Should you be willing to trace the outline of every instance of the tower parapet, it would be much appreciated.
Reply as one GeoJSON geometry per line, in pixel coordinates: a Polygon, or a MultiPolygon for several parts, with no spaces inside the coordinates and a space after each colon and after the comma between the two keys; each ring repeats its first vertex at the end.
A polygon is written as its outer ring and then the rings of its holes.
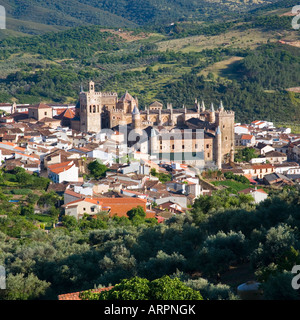
{"type": "Polygon", "coordinates": [[[213,103],[211,103],[211,108],[209,114],[209,122],[211,123],[215,123],[216,118],[215,115],[215,111],[213,103]]]}

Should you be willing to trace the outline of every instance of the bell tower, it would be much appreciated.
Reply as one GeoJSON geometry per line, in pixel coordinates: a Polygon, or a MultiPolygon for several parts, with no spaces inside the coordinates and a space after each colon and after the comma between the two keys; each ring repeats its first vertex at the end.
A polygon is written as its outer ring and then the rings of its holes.
{"type": "Polygon", "coordinates": [[[216,113],[216,125],[219,126],[221,132],[221,136],[222,158],[226,159],[226,163],[233,159],[234,155],[235,145],[234,128],[235,120],[235,114],[234,112],[229,110],[225,110],[222,101],[218,110],[216,113]]]}
{"type": "Polygon", "coordinates": [[[101,117],[102,107],[101,94],[95,91],[95,85],[93,81],[89,81],[89,92],[80,92],[80,130],[83,132],[92,132],[99,133],[101,130],[101,117]]]}

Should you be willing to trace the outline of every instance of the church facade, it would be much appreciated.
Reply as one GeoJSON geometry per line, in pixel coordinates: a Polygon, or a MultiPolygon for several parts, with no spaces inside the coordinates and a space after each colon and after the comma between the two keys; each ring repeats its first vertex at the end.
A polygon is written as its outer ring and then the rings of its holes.
{"type": "Polygon", "coordinates": [[[164,159],[181,161],[188,164],[203,166],[207,165],[221,168],[223,163],[234,162],[234,126],[235,116],[233,111],[225,110],[222,101],[216,109],[212,103],[208,109],[202,100],[201,104],[196,100],[193,108],[173,108],[172,104],[168,103],[165,109],[162,103],[156,101],[143,109],[139,109],[138,99],[133,97],[127,92],[119,99],[116,92],[96,92],[94,82],[90,81],[88,92],[80,91],[79,102],[76,107],[76,116],[72,121],[71,128],[84,132],[97,133],[106,128],[112,129],[121,126],[125,126],[132,130],[142,130],[149,133],[148,145],[144,152],[148,147],[148,153],[154,155],[160,160],[164,159]]]}

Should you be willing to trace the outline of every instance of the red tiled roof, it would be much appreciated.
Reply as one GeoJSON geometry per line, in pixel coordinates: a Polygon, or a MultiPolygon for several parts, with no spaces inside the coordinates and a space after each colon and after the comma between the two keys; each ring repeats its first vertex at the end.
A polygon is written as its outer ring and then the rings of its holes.
{"type": "Polygon", "coordinates": [[[65,193],[78,198],[83,198],[84,196],[79,193],[77,193],[69,189],[67,189],[66,188],[65,193]]]}
{"type": "Polygon", "coordinates": [[[74,162],[72,161],[68,161],[70,162],[65,162],[57,164],[55,164],[48,166],[48,169],[52,172],[58,174],[64,171],[68,170],[74,166],[74,162]]]}
{"type": "MultiPolygon", "coordinates": [[[[58,296],[58,300],[82,300],[79,297],[80,293],[85,291],[82,291],[78,292],[70,293],[66,294],[62,294],[58,296]]],[[[112,290],[113,286],[105,288],[90,290],[95,293],[100,292],[112,290]]]]}
{"type": "Polygon", "coordinates": [[[73,119],[75,117],[75,113],[70,109],[68,108],[63,111],[63,112],[56,116],[59,119],[65,118],[69,119],[73,119]]]}
{"type": "MultiPolygon", "coordinates": [[[[80,202],[84,201],[95,204],[102,205],[101,199],[97,199],[85,198],[80,198],[82,199],[75,200],[66,204],[67,205],[63,205],[63,207],[71,207],[69,206],[75,207],[72,205],[74,205],[80,202]]],[[[78,195],[78,194],[74,192],[74,194],[78,195]]],[[[70,192],[69,194],[71,194],[70,192]]]]}
{"type": "Polygon", "coordinates": [[[111,208],[110,213],[111,216],[115,215],[120,216],[126,216],[127,212],[133,208],[141,205],[146,213],[146,217],[148,218],[146,210],[146,207],[147,199],[135,198],[129,197],[131,198],[99,198],[99,199],[103,204],[103,206],[107,206],[111,208]]]}
{"type": "Polygon", "coordinates": [[[0,142],[0,144],[8,145],[13,146],[15,146],[15,143],[7,142],[0,142]]]}
{"type": "Polygon", "coordinates": [[[251,140],[253,137],[253,135],[242,135],[241,140],[251,140]]]}
{"type": "Polygon", "coordinates": [[[49,169],[54,169],[59,168],[64,166],[68,166],[74,162],[72,161],[67,161],[69,162],[65,162],[51,165],[48,166],[49,169]]]}
{"type": "Polygon", "coordinates": [[[146,218],[153,218],[154,216],[153,212],[146,211],[146,206],[147,200],[145,199],[129,197],[130,198],[125,198],[119,197],[121,198],[85,198],[76,200],[69,203],[63,206],[63,207],[67,207],[75,205],[80,202],[82,201],[86,201],[91,203],[101,205],[103,209],[104,208],[109,208],[110,210],[110,216],[112,216],[116,215],[121,217],[122,216],[127,216],[127,212],[132,209],[138,206],[144,207],[143,208],[146,213],[146,218]]]}
{"type": "Polygon", "coordinates": [[[252,169],[261,169],[274,168],[274,166],[270,164],[258,164],[256,165],[252,165],[252,169]]]}

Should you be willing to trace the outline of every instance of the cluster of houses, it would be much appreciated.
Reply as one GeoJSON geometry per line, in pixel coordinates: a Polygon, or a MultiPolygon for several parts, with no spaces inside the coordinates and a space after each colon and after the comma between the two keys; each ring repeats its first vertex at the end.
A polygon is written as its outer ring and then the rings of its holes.
{"type": "Polygon", "coordinates": [[[292,134],[290,128],[276,128],[272,122],[255,120],[249,124],[235,124],[235,144],[236,148],[248,147],[256,149],[257,157],[253,158],[248,162],[240,163],[236,163],[225,170],[231,170],[234,174],[243,175],[250,179],[254,183],[262,183],[266,185],[280,186],[285,185],[293,185],[300,182],[300,173],[299,158],[300,134],[292,134]]]}
{"type": "MultiPolygon", "coordinates": [[[[126,216],[127,212],[134,207],[142,206],[148,217],[156,218],[161,222],[176,214],[183,214],[190,209],[194,201],[199,195],[209,195],[218,188],[202,179],[199,171],[191,166],[173,161],[167,162],[155,161],[150,155],[134,149],[126,150],[121,146],[124,139],[121,132],[109,130],[99,133],[86,133],[71,129],[69,120],[74,118],[75,106],[38,104],[34,106],[18,105],[14,104],[11,106],[0,104],[0,109],[6,112],[0,119],[0,164],[8,170],[12,170],[16,167],[22,167],[27,171],[52,179],[48,189],[63,196],[65,213],[78,219],[85,214],[94,215],[103,212],[110,215],[126,216]],[[105,178],[98,180],[88,179],[88,164],[98,159],[109,168],[105,178]],[[161,182],[158,175],[151,174],[155,168],[155,172],[167,174],[171,181],[161,182]]],[[[281,186],[287,184],[291,185],[300,182],[300,135],[291,134],[289,129],[275,128],[271,122],[255,121],[248,125],[235,124],[235,138],[236,148],[252,147],[257,150],[259,156],[246,163],[232,163],[222,166],[222,172],[232,171],[234,174],[246,176],[255,187],[240,191],[251,195],[257,203],[265,199],[268,195],[260,186],[261,184],[281,186]]]]}
{"type": "Polygon", "coordinates": [[[191,206],[195,198],[202,194],[209,194],[215,188],[199,179],[197,171],[186,165],[173,162],[167,163],[158,163],[150,159],[149,155],[135,150],[130,150],[130,162],[128,158],[128,151],[118,147],[123,140],[122,134],[116,130],[98,134],[83,133],[69,128],[66,124],[66,118],[68,114],[73,115],[73,106],[52,106],[41,104],[16,111],[12,115],[1,116],[7,120],[0,123],[0,160],[3,167],[7,170],[12,170],[17,167],[22,167],[28,172],[38,174],[51,180],[48,191],[53,191],[65,197],[63,206],[66,214],[80,219],[84,214],[95,215],[100,212],[105,212],[111,215],[125,216],[128,211],[134,207],[142,206],[146,213],[146,217],[156,218],[161,222],[175,214],[185,213],[191,206]],[[97,159],[109,168],[105,178],[99,180],[87,179],[88,172],[87,165],[97,159]],[[161,183],[158,177],[151,175],[152,168],[158,173],[164,173],[169,176],[171,181],[161,183]]]}

